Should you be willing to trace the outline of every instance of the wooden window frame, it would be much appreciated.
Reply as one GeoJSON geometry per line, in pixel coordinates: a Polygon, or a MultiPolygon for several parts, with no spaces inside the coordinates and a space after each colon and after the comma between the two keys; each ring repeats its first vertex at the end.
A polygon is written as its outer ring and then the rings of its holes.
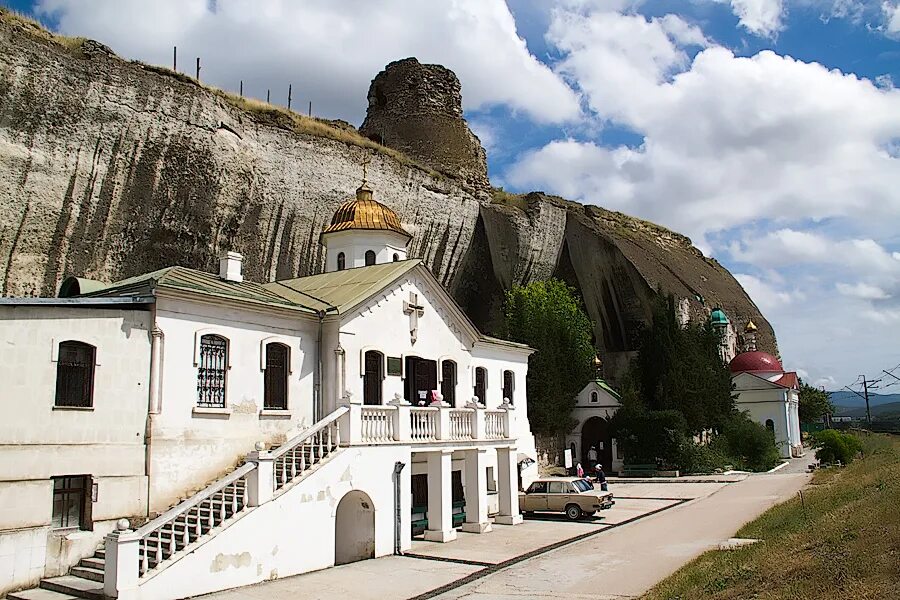
{"type": "Polygon", "coordinates": [[[213,332],[199,333],[196,361],[197,367],[197,390],[196,407],[203,409],[227,409],[228,373],[230,366],[230,340],[223,335],[213,332]],[[210,366],[204,366],[204,339],[213,339],[220,340],[224,349],[224,354],[218,366],[214,368],[210,366]],[[220,392],[211,392],[213,386],[208,384],[209,380],[208,374],[203,372],[206,371],[221,371],[221,379],[220,392]],[[211,395],[211,393],[221,394],[221,401],[213,403],[203,397],[211,395]],[[203,385],[206,380],[207,385],[203,385]]]}
{"type": "Polygon", "coordinates": [[[56,383],[54,403],[54,408],[93,408],[93,399],[97,361],[96,360],[97,351],[96,346],[79,340],[66,340],[59,343],[56,348],[56,383]],[[71,380],[75,369],[84,369],[87,373],[81,375],[84,379],[80,387],[80,397],[75,399],[69,398],[71,388],[67,394],[66,389],[72,386],[66,384],[66,380],[71,380]],[[63,357],[68,349],[87,352],[87,356],[83,361],[78,363],[68,361],[63,357]]]}
{"type": "Polygon", "coordinates": [[[51,528],[56,529],[77,529],[89,531],[93,530],[92,513],[92,499],[93,483],[90,475],[65,475],[51,478],[52,493],[51,512],[51,528]],[[77,522],[73,524],[69,519],[69,507],[76,501],[78,506],[77,515],[77,522]],[[62,504],[62,510],[56,510],[58,496],[62,504]],[[59,516],[59,524],[55,521],[59,516]]]}
{"type": "Polygon", "coordinates": [[[264,370],[263,410],[288,410],[289,406],[291,362],[291,350],[290,346],[282,342],[276,341],[270,341],[264,344],[264,370]],[[269,360],[270,350],[274,347],[279,348],[283,353],[282,375],[280,383],[283,387],[283,397],[277,406],[270,397],[270,379],[272,367],[269,360]]]}

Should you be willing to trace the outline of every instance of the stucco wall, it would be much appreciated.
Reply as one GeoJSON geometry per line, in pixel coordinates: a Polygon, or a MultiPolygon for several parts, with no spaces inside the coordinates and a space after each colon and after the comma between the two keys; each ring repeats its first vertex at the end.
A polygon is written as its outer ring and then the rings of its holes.
{"type": "Polygon", "coordinates": [[[315,367],[316,321],[302,318],[297,314],[278,314],[171,298],[160,298],[157,308],[157,326],[163,332],[160,413],[153,416],[150,476],[151,510],[161,511],[192,490],[198,489],[239,463],[258,441],[271,445],[278,445],[313,422],[313,372],[315,367]],[[197,410],[197,348],[201,334],[219,334],[228,340],[229,368],[226,383],[226,410],[201,412],[197,410]],[[288,409],[284,411],[263,411],[264,379],[264,345],[269,342],[278,342],[289,346],[291,370],[288,387],[288,409]]]}
{"type": "Polygon", "coordinates": [[[786,400],[786,396],[791,396],[790,390],[773,389],[769,390],[738,390],[738,397],[736,401],[736,406],[739,411],[747,411],[753,420],[763,425],[770,419],[773,421],[775,439],[782,457],[791,458],[791,446],[800,443],[799,427],[794,425],[795,420],[791,415],[797,411],[796,402],[790,402],[786,400]]]}
{"type": "MultiPolygon", "coordinates": [[[[172,589],[179,589],[179,596],[190,596],[326,568],[334,564],[335,516],[340,499],[351,490],[363,491],[373,501],[375,518],[375,557],[393,554],[394,540],[394,499],[393,472],[395,461],[410,463],[409,446],[387,446],[344,449],[306,479],[279,497],[253,510],[185,557],[148,580],[141,587],[140,600],[169,599],[172,589]]],[[[404,516],[411,513],[409,466],[401,474],[400,511],[404,516]]],[[[411,546],[410,519],[405,518],[400,533],[402,548],[408,550],[411,546]]]]}
{"type": "Polygon", "coordinates": [[[83,557],[92,553],[117,517],[146,515],[146,493],[144,437],[148,404],[150,330],[151,312],[139,310],[22,306],[0,306],[0,378],[2,382],[0,432],[0,593],[36,583],[40,577],[61,574],[83,557]],[[57,344],[67,340],[83,341],[96,347],[92,408],[84,409],[55,407],[57,344]],[[91,504],[93,531],[51,529],[53,476],[90,475],[97,488],[96,501],[91,504]]]}

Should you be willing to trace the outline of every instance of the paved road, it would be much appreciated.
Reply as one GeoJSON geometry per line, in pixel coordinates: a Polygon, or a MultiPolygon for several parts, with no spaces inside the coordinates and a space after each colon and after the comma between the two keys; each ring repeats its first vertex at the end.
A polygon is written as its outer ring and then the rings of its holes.
{"type": "Polygon", "coordinates": [[[686,483],[675,480],[613,485],[615,495],[621,498],[616,507],[598,518],[575,523],[548,516],[514,527],[495,526],[494,532],[483,535],[460,533],[457,541],[445,545],[414,540],[412,551],[416,556],[394,556],[356,563],[205,596],[203,600],[319,600],[350,598],[357,600],[398,600],[412,598],[507,600],[527,598],[607,599],[636,597],[703,551],[731,537],[744,524],[773,505],[794,495],[810,478],[804,471],[810,460],[797,460],[775,473],[749,476],[733,483],[702,481],[686,483]],[[541,549],[552,544],[565,544],[553,550],[541,549]],[[450,591],[435,595],[443,585],[450,591]]]}
{"type": "Polygon", "coordinates": [[[500,600],[531,598],[603,599],[639,596],[688,561],[732,536],[744,524],[777,503],[790,498],[808,482],[810,476],[804,472],[808,461],[798,460],[775,473],[751,476],[740,482],[727,485],[710,495],[517,564],[436,597],[442,600],[459,599],[500,600]]]}

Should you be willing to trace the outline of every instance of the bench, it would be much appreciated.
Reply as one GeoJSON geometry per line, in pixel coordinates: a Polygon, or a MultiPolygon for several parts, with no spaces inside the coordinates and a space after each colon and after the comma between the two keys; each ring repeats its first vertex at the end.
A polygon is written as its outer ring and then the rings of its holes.
{"type": "Polygon", "coordinates": [[[657,472],[657,465],[653,464],[639,464],[629,465],[627,464],[623,466],[623,476],[628,477],[651,476],[655,476],[657,472]]]}
{"type": "MultiPolygon", "coordinates": [[[[411,520],[412,535],[417,535],[423,533],[428,527],[427,510],[427,506],[418,506],[412,508],[412,522],[411,520]]],[[[465,500],[452,501],[452,528],[460,527],[465,520],[465,500]]]]}

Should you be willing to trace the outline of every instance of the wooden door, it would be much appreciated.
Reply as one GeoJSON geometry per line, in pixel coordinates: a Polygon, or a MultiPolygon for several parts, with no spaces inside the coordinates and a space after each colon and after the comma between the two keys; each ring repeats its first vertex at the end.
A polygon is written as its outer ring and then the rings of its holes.
{"type": "Polygon", "coordinates": [[[383,356],[380,352],[372,351],[367,351],[364,357],[364,405],[378,405],[382,404],[383,363],[383,356]]]}

